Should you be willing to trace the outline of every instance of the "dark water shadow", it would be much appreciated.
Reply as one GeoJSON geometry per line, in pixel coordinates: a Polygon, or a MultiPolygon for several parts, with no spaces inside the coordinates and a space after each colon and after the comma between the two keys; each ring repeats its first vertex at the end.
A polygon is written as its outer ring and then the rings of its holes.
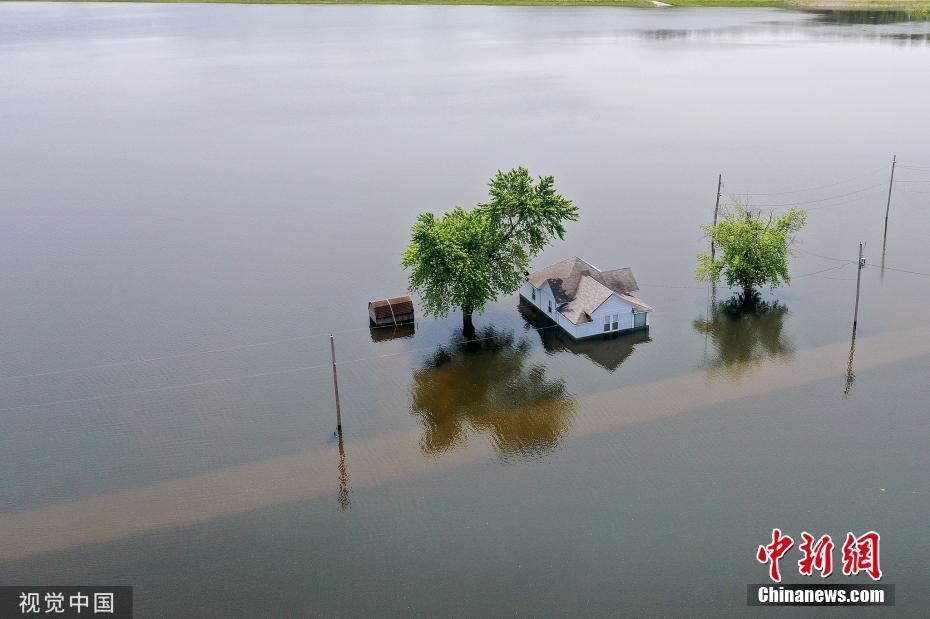
{"type": "Polygon", "coordinates": [[[881,25],[930,21],[930,11],[922,10],[889,10],[885,11],[855,10],[836,10],[832,11],[816,11],[813,22],[823,24],[848,25],[881,25]]]}
{"type": "Polygon", "coordinates": [[[487,327],[478,331],[478,341],[465,342],[460,331],[446,344],[424,361],[414,374],[410,390],[411,413],[419,417],[423,426],[420,448],[427,454],[441,454],[465,443],[470,434],[487,434],[496,452],[505,458],[536,458],[554,449],[569,429],[575,412],[573,398],[566,390],[564,381],[547,377],[545,367],[530,362],[532,343],[527,337],[487,327]]]}
{"type": "Polygon", "coordinates": [[[776,301],[771,302],[763,300],[757,295],[746,301],[741,294],[721,302],[711,302],[709,317],[701,317],[693,321],[693,328],[708,338],[713,347],[713,351],[706,351],[700,367],[720,372],[732,377],[737,377],[754,367],[784,356],[790,356],[794,349],[793,344],[785,333],[784,325],[785,319],[790,313],[787,307],[776,301]]]}
{"type": "Polygon", "coordinates": [[[381,342],[406,339],[412,338],[415,334],[415,323],[411,322],[396,325],[384,326],[370,326],[369,330],[371,341],[376,343],[381,342]]]}
{"type": "Polygon", "coordinates": [[[923,9],[899,10],[816,10],[802,11],[807,17],[800,20],[787,16],[777,19],[698,27],[640,29],[635,31],[635,36],[645,40],[687,42],[694,41],[751,41],[757,44],[775,41],[788,37],[796,37],[813,40],[850,40],[873,41],[895,45],[925,45],[930,43],[930,10],[923,9]]]}
{"type": "Polygon", "coordinates": [[[597,365],[612,373],[618,369],[630,356],[638,345],[652,341],[647,330],[638,330],[625,333],[607,334],[582,340],[574,340],[559,328],[553,326],[553,322],[541,312],[522,299],[517,309],[527,324],[527,329],[535,329],[546,352],[550,354],[566,353],[585,357],[597,365]]]}

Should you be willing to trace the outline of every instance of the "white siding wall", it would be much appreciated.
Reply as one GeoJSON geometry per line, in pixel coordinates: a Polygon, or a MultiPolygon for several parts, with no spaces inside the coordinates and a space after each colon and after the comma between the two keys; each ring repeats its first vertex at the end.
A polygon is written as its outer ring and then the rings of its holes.
{"type": "MultiPolygon", "coordinates": [[[[634,325],[633,321],[632,304],[616,296],[611,296],[596,310],[591,322],[574,325],[557,310],[557,304],[547,282],[536,292],[534,302],[532,293],[534,287],[528,282],[524,282],[520,290],[520,295],[576,338],[583,338],[603,334],[604,316],[618,314],[619,330],[631,329],[634,325]],[[551,313],[547,310],[551,300],[553,309],[551,313]]],[[[646,324],[649,325],[649,314],[646,318],[646,324]]]]}
{"type": "Polygon", "coordinates": [[[548,316],[559,325],[570,331],[575,326],[559,312],[557,310],[558,304],[555,299],[548,282],[544,282],[541,288],[535,292],[535,302],[532,295],[533,287],[529,282],[525,282],[521,288],[520,293],[529,303],[537,307],[540,311],[548,316]],[[552,313],[549,312],[549,304],[551,301],[552,313]]]}
{"type": "Polygon", "coordinates": [[[618,314],[619,330],[629,329],[633,327],[632,306],[630,303],[616,296],[611,296],[595,311],[591,322],[576,326],[576,333],[575,337],[588,337],[604,333],[603,329],[604,321],[604,317],[609,315],[618,314]]]}

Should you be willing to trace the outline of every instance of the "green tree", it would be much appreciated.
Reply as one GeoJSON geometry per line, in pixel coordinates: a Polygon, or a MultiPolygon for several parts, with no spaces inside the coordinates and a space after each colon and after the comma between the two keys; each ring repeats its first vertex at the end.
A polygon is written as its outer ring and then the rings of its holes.
{"type": "Polygon", "coordinates": [[[722,274],[728,286],[738,286],[743,290],[743,299],[752,299],[757,286],[769,285],[774,288],[784,283],[791,283],[788,268],[789,250],[794,234],[806,224],[806,212],[792,208],[778,218],[771,214],[765,216],[759,211],[753,211],[738,205],[732,209],[724,212],[723,219],[714,226],[701,226],[716,248],[716,256],[712,257],[710,253],[699,254],[696,276],[699,281],[719,282],[722,274]]]}
{"type": "Polygon", "coordinates": [[[438,218],[431,213],[421,213],[413,227],[411,243],[402,255],[402,265],[409,270],[409,290],[420,294],[426,314],[445,317],[453,307],[463,311],[463,331],[467,339],[474,339],[473,313],[484,309],[486,303],[518,289],[531,259],[555,238],[564,239],[565,222],[578,220],[578,209],[570,201],[555,192],[553,176],[541,177],[535,183],[526,168],[521,167],[507,172],[498,172],[489,183],[490,201],[470,210],[457,207],[438,218]]]}

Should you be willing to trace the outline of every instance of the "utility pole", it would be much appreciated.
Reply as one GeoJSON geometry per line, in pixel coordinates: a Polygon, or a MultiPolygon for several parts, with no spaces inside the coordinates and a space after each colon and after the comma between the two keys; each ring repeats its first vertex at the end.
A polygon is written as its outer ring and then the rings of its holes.
{"type": "Polygon", "coordinates": [[[888,220],[889,216],[890,204],[891,199],[894,180],[894,175],[896,164],[896,155],[893,155],[893,161],[891,171],[888,194],[887,198],[886,209],[885,221],[884,228],[884,237],[887,237],[888,220]]]}
{"type": "MultiPolygon", "coordinates": [[[[716,227],[717,223],[720,200],[721,196],[722,182],[722,174],[718,174],[718,185],[716,197],[716,201],[713,222],[713,226],[716,227]]],[[[715,256],[715,248],[713,236],[711,238],[711,257],[713,263],[715,256]]]]}
{"type": "Polygon", "coordinates": [[[853,333],[853,337],[855,337],[855,333],[857,326],[858,312],[860,291],[861,271],[863,267],[863,243],[859,242],[859,255],[857,263],[857,279],[856,294],[854,314],[853,333]]]}
{"type": "Polygon", "coordinates": [[[335,399],[337,423],[337,431],[340,438],[342,437],[342,433],[341,412],[338,385],[336,361],[334,343],[334,337],[331,333],[330,337],[332,365],[335,399]]]}

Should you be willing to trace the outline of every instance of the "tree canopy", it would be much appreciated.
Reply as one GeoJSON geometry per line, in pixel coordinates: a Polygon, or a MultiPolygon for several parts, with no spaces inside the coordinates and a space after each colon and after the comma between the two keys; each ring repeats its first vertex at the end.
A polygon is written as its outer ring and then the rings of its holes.
{"type": "Polygon", "coordinates": [[[553,176],[541,177],[535,182],[526,168],[520,167],[507,172],[498,171],[489,183],[490,200],[470,210],[456,207],[439,217],[429,212],[419,215],[412,229],[411,243],[402,255],[402,265],[409,270],[409,290],[420,295],[425,313],[436,316],[445,316],[454,308],[462,308],[466,336],[474,334],[471,318],[473,311],[482,311],[488,302],[517,290],[532,258],[555,238],[564,239],[566,222],[578,220],[578,210],[573,203],[555,192],[553,176]]]}
{"type": "Polygon", "coordinates": [[[756,287],[766,285],[777,287],[784,283],[791,283],[788,268],[789,250],[794,234],[806,224],[806,212],[796,209],[790,209],[778,218],[771,214],[764,216],[761,211],[754,211],[740,205],[724,212],[723,219],[714,226],[701,226],[717,249],[715,257],[708,253],[699,254],[696,276],[699,281],[718,282],[722,275],[728,285],[742,287],[744,298],[750,298],[756,287]]]}

